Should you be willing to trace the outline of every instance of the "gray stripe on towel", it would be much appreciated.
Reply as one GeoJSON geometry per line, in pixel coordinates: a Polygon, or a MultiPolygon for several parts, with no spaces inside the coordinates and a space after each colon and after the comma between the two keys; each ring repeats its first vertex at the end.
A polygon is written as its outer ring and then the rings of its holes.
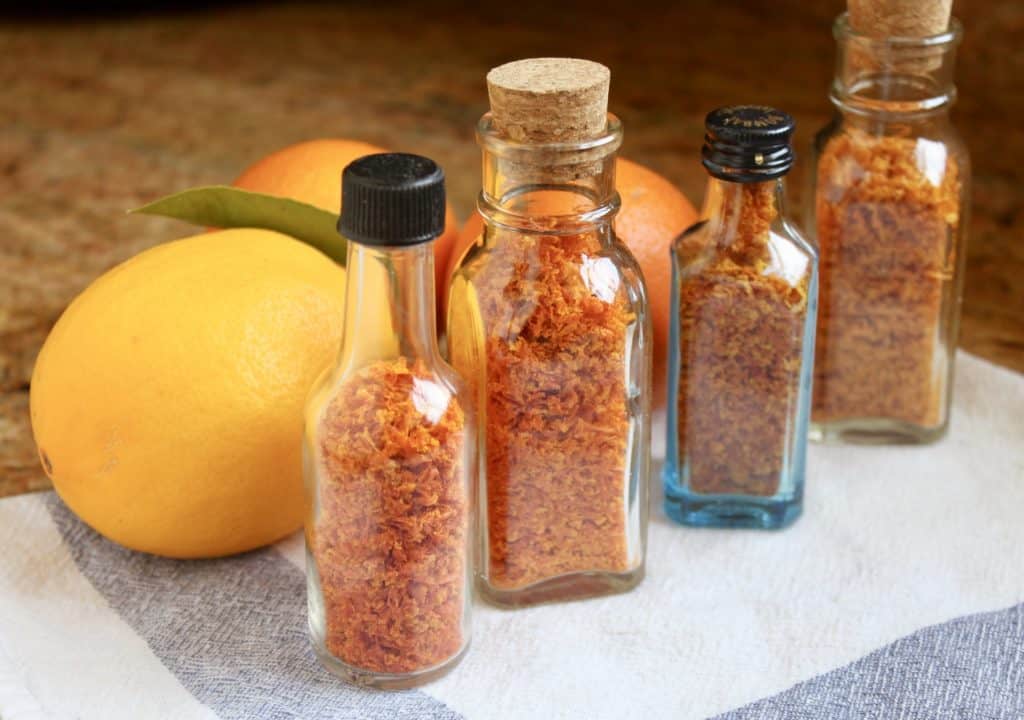
{"type": "Polygon", "coordinates": [[[716,720],[938,720],[1019,720],[1024,717],[1024,603],[1002,611],[966,616],[920,630],[870,654],[849,665],[808,680],[784,692],[720,716],[716,720]]]}
{"type": "Polygon", "coordinates": [[[419,691],[388,693],[351,687],[320,668],[307,639],[304,574],[277,552],[267,549],[221,560],[177,561],[130,551],[104,539],[77,519],[52,492],[46,504],[79,570],[120,615],[145,640],[159,659],[197,699],[225,718],[272,720],[292,718],[307,720],[376,719],[403,719],[457,720],[460,716],[435,699],[419,691]]]}

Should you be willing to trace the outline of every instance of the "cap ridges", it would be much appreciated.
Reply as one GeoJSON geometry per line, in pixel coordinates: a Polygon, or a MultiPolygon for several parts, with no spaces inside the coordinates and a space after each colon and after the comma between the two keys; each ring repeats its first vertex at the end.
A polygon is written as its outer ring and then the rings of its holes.
{"type": "Polygon", "coordinates": [[[403,153],[380,153],[359,158],[348,165],[342,173],[342,192],[341,215],[338,222],[338,232],[348,239],[362,244],[378,246],[408,246],[430,241],[442,234],[445,226],[446,199],[443,170],[433,161],[423,156],[403,153]]]}

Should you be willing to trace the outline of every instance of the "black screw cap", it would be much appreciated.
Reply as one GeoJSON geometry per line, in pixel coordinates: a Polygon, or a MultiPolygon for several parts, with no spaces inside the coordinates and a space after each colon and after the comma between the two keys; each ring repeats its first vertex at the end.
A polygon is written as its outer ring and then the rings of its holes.
{"type": "Polygon", "coordinates": [[[708,114],[705,120],[706,132],[702,153],[704,167],[715,177],[732,182],[758,182],[780,177],[791,169],[794,158],[791,141],[796,122],[789,114],[768,106],[745,105],[719,108],[708,114]]]}
{"type": "Polygon", "coordinates": [[[350,163],[342,172],[342,207],[338,225],[338,232],[348,239],[362,244],[376,246],[409,246],[432,240],[444,232],[446,201],[443,170],[433,161],[425,157],[402,153],[382,153],[365,156],[350,163]]]}

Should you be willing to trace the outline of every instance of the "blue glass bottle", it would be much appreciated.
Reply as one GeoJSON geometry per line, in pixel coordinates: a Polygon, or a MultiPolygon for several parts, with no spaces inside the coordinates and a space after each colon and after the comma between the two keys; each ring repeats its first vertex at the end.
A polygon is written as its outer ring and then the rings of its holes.
{"type": "Polygon", "coordinates": [[[741,106],[718,109],[707,116],[703,163],[710,175],[701,220],[674,241],[667,437],[664,476],[666,514],[680,523],[697,526],[781,528],[795,521],[802,508],[818,289],[817,252],[785,217],[784,176],[793,164],[791,116],[764,106],[741,106]]]}

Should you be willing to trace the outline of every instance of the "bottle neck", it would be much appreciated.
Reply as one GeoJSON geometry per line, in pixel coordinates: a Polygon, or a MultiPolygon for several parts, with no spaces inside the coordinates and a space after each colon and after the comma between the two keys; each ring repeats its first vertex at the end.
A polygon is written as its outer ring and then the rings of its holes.
{"type": "Polygon", "coordinates": [[[834,22],[833,31],[837,44],[837,68],[830,95],[832,101],[844,114],[877,118],[889,116],[903,120],[945,114],[956,98],[956,90],[953,80],[956,50],[962,35],[961,25],[953,18],[948,32],[925,38],[873,37],[855,32],[844,13],[834,22]]]}
{"type": "Polygon", "coordinates": [[[622,128],[617,118],[610,114],[606,135],[574,143],[531,144],[511,141],[494,131],[489,114],[480,119],[477,134],[483,157],[482,189],[477,206],[489,224],[531,233],[576,234],[609,226],[621,203],[615,188],[615,166],[616,152],[622,141],[622,128]]]}
{"type": "Polygon", "coordinates": [[[436,333],[433,255],[433,241],[400,248],[369,246],[349,241],[347,251],[345,316],[340,364],[344,366],[360,366],[368,362],[400,356],[431,359],[439,356],[436,333]]]}
{"type": "Polygon", "coordinates": [[[783,178],[744,183],[729,181],[710,176],[707,186],[701,216],[716,237],[734,237],[740,234],[758,234],[762,231],[767,231],[770,223],[785,212],[785,186],[783,178]]]}

